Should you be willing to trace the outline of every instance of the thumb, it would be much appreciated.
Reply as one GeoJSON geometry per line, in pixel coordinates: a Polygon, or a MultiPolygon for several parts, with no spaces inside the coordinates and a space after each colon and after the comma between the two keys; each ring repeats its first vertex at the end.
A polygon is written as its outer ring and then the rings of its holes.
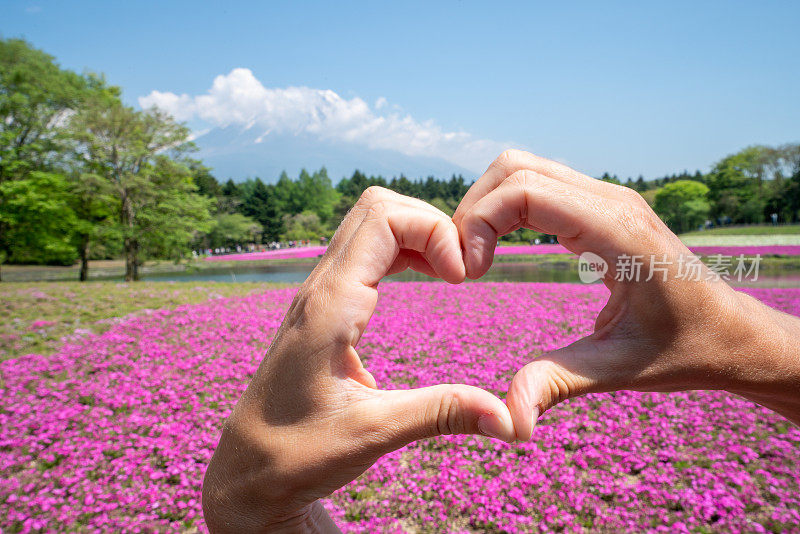
{"type": "Polygon", "coordinates": [[[553,406],[567,399],[589,393],[617,389],[622,385],[617,383],[626,370],[617,367],[625,362],[616,357],[624,350],[614,342],[599,343],[586,337],[568,346],[543,355],[525,366],[516,373],[509,388],[507,403],[513,420],[517,440],[526,441],[531,438],[538,417],[553,406]]]}
{"type": "Polygon", "coordinates": [[[386,432],[385,441],[388,450],[393,450],[416,440],[439,435],[458,434],[478,434],[509,442],[514,441],[515,435],[511,415],[506,405],[494,395],[480,388],[466,385],[443,384],[429,387],[409,390],[381,391],[374,421],[386,432]]]}

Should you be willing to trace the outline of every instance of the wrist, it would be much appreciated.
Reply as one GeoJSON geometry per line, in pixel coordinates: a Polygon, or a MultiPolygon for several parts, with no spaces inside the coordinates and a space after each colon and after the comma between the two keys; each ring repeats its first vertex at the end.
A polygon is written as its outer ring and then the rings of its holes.
{"type": "Polygon", "coordinates": [[[266,532],[283,533],[336,533],[341,532],[330,517],[320,501],[315,501],[297,512],[287,517],[282,517],[268,522],[261,530],[266,532]]]}
{"type": "Polygon", "coordinates": [[[210,533],[215,534],[242,532],[299,533],[318,534],[339,533],[340,531],[323,506],[318,500],[295,512],[274,516],[265,513],[263,508],[259,513],[248,513],[244,510],[236,511],[231,510],[232,513],[222,513],[218,510],[214,511],[208,502],[204,502],[204,517],[210,533]]]}
{"type": "Polygon", "coordinates": [[[738,291],[737,296],[741,303],[740,330],[748,338],[747,342],[731,346],[730,351],[737,356],[733,362],[736,369],[736,384],[726,389],[778,412],[796,423],[800,423],[800,320],[794,317],[768,307],[756,299],[738,291]]]}

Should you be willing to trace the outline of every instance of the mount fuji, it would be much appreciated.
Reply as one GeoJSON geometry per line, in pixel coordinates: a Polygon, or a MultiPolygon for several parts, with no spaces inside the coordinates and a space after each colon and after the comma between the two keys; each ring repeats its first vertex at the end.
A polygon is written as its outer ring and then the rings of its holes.
{"type": "Polygon", "coordinates": [[[200,151],[195,155],[213,169],[212,173],[222,182],[231,177],[236,183],[256,176],[268,183],[275,182],[284,169],[291,177],[297,177],[301,168],[313,171],[325,166],[331,179],[335,183],[345,176],[350,177],[356,168],[368,175],[381,175],[388,179],[403,174],[411,180],[432,175],[441,178],[448,178],[453,174],[462,174],[468,182],[477,177],[476,173],[440,158],[407,155],[389,149],[374,149],[344,141],[325,140],[307,133],[260,133],[257,128],[248,128],[236,125],[217,127],[196,136],[194,140],[200,151]]]}

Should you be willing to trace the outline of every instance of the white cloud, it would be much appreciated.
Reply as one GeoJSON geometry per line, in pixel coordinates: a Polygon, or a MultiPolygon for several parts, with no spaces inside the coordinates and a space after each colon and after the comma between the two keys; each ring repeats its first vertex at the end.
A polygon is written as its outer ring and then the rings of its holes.
{"type": "Polygon", "coordinates": [[[193,141],[202,136],[210,132],[212,128],[206,128],[191,132],[188,138],[189,141],[193,141]]]}
{"type": "Polygon", "coordinates": [[[305,133],[315,135],[322,139],[343,141],[376,149],[389,149],[413,156],[438,157],[468,169],[480,172],[504,149],[511,144],[476,138],[465,132],[447,132],[430,120],[421,122],[408,115],[403,116],[397,112],[379,112],[387,107],[387,100],[382,97],[377,100],[373,109],[360,98],[344,99],[334,91],[302,87],[266,88],[249,69],[238,68],[225,75],[217,76],[207,94],[195,96],[156,91],[138,99],[143,108],[155,106],[171,114],[179,121],[199,119],[213,126],[239,125],[248,128],[257,128],[259,132],[258,143],[271,132],[298,134],[305,133]]]}

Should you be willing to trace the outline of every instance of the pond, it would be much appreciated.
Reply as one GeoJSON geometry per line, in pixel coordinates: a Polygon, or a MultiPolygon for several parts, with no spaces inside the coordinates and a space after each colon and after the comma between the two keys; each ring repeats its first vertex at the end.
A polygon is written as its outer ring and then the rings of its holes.
{"type": "MultiPolygon", "coordinates": [[[[191,281],[246,282],[302,283],[316,266],[316,261],[294,263],[249,265],[205,269],[192,272],[175,272],[146,274],[143,279],[153,281],[191,281]]],[[[504,282],[541,282],[574,283],[580,282],[576,264],[571,262],[545,264],[530,262],[496,262],[479,281],[504,282]]],[[[800,272],[792,270],[763,273],[756,281],[735,285],[769,287],[800,287],[800,272]]],[[[411,271],[408,271],[387,277],[388,281],[427,281],[431,279],[425,275],[411,271]]]]}
{"type": "MultiPolygon", "coordinates": [[[[156,273],[145,275],[143,279],[151,281],[196,281],[243,282],[302,283],[316,266],[316,262],[302,262],[271,265],[256,265],[205,269],[201,271],[185,272],[156,273]]],[[[565,262],[564,267],[549,265],[544,266],[533,263],[515,262],[513,263],[495,263],[481,281],[563,282],[579,282],[577,270],[565,262]]],[[[423,281],[432,280],[428,276],[412,271],[408,271],[385,278],[394,281],[423,281]]]]}

